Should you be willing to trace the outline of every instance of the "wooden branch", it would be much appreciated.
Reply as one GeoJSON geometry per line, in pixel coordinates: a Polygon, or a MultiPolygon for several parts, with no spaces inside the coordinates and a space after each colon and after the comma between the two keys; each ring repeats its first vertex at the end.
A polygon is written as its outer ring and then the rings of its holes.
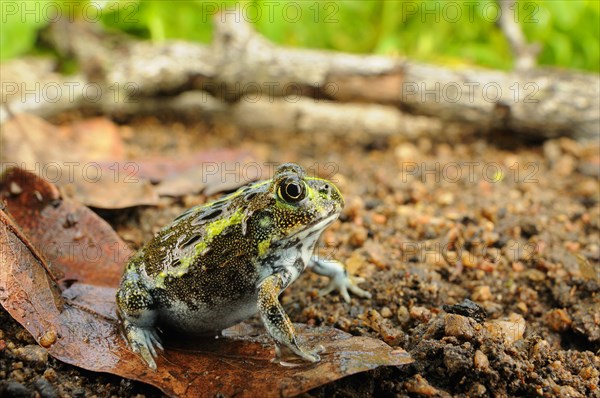
{"type": "MultiPolygon", "coordinates": [[[[144,102],[149,97],[180,94],[190,90],[201,90],[230,103],[240,102],[238,108],[249,107],[251,102],[274,103],[278,97],[289,104],[301,96],[347,104],[350,108],[337,107],[321,102],[324,113],[359,109],[356,103],[379,104],[395,110],[400,115],[424,115],[447,122],[466,123],[482,131],[502,130],[544,138],[566,135],[578,139],[598,139],[600,135],[600,78],[596,75],[551,69],[504,72],[474,68],[454,69],[420,63],[405,59],[370,55],[364,56],[316,50],[294,49],[276,46],[258,34],[240,17],[218,14],[215,18],[214,39],[210,46],[176,41],[153,43],[95,31],[84,24],[58,25],[49,32],[56,49],[60,43],[69,43],[65,50],[77,57],[89,81],[101,81],[107,87],[120,87],[124,95],[106,106],[113,109],[126,99],[144,102]]],[[[328,116],[332,121],[340,115],[332,114],[328,116]]],[[[322,113],[314,107],[310,112],[322,113]]],[[[273,117],[274,112],[270,112],[265,117],[273,117]]]]}
{"type": "Polygon", "coordinates": [[[309,134],[317,132],[336,136],[359,132],[374,135],[402,135],[409,139],[415,139],[420,137],[451,136],[460,136],[474,131],[473,127],[464,124],[443,122],[436,118],[406,114],[391,106],[372,104],[339,103],[300,97],[291,102],[282,97],[276,98],[263,98],[256,101],[241,100],[231,104],[214,97],[204,91],[196,90],[183,93],[175,97],[159,99],[155,98],[136,103],[122,104],[116,106],[107,104],[102,110],[109,114],[153,114],[169,111],[185,114],[197,114],[230,122],[244,129],[297,132],[309,134]]]}

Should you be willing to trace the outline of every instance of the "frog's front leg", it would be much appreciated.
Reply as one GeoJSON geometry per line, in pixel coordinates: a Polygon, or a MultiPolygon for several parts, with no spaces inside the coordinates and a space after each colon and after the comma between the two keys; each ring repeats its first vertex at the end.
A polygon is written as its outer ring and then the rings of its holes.
{"type": "Polygon", "coordinates": [[[371,298],[371,294],[357,286],[357,283],[365,282],[363,278],[351,278],[342,263],[335,260],[328,260],[320,258],[316,256],[312,256],[307,266],[314,272],[320,275],[326,276],[330,278],[330,282],[328,286],[319,293],[322,295],[328,294],[334,290],[338,290],[345,301],[350,303],[350,297],[348,291],[360,297],[367,298],[371,298]]]}
{"type": "Polygon", "coordinates": [[[116,297],[118,312],[123,324],[123,330],[128,343],[130,347],[135,353],[139,353],[143,359],[151,369],[156,369],[156,364],[153,358],[157,356],[156,348],[162,350],[163,348],[155,328],[157,313],[153,306],[153,299],[135,272],[127,272],[122,281],[116,297]]]}
{"type": "Polygon", "coordinates": [[[282,362],[288,357],[290,352],[303,359],[310,362],[319,362],[320,358],[317,352],[309,352],[299,346],[296,337],[294,328],[289,318],[280,303],[278,298],[281,292],[287,285],[286,281],[290,279],[283,270],[282,275],[275,274],[268,277],[259,285],[258,300],[258,310],[267,331],[276,344],[276,362],[282,362]]]}

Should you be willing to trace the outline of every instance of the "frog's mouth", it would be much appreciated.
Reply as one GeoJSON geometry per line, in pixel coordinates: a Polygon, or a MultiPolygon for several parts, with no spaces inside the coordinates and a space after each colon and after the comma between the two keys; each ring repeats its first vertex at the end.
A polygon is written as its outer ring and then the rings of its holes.
{"type": "Polygon", "coordinates": [[[274,247],[287,248],[296,246],[300,243],[305,244],[305,246],[311,250],[325,228],[332,223],[338,218],[339,214],[335,213],[328,216],[315,224],[304,227],[293,234],[273,243],[274,247]]]}
{"type": "Polygon", "coordinates": [[[295,233],[291,237],[296,238],[305,239],[315,234],[319,234],[327,227],[331,224],[339,217],[339,213],[333,213],[315,224],[306,226],[295,233]]]}

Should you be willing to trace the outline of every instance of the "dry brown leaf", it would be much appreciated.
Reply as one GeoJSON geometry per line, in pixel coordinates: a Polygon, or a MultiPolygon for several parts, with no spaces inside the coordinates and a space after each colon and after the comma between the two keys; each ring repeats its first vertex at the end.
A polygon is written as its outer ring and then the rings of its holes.
{"type": "Polygon", "coordinates": [[[151,371],[140,358],[129,351],[119,331],[114,302],[115,290],[125,257],[104,258],[91,267],[85,257],[74,255],[69,260],[62,256],[57,257],[51,269],[36,247],[45,245],[44,240],[54,236],[44,232],[52,229],[63,243],[70,242],[76,237],[105,248],[112,234],[118,247],[125,246],[107,224],[87,209],[67,199],[61,199],[56,188],[30,173],[16,170],[5,175],[0,184],[0,193],[7,203],[6,209],[17,223],[23,226],[22,231],[4,211],[0,211],[0,303],[51,355],[60,360],[92,371],[107,372],[155,385],[169,395],[182,397],[243,396],[279,397],[295,395],[342,377],[381,366],[406,364],[412,361],[405,351],[392,349],[381,341],[365,337],[355,337],[332,328],[309,328],[298,324],[298,331],[307,346],[323,345],[325,349],[320,363],[296,367],[286,367],[270,362],[274,355],[272,343],[264,333],[247,332],[237,333],[239,327],[229,331],[229,336],[187,342],[183,345],[167,338],[165,351],[157,359],[158,371],[151,371]],[[77,282],[62,291],[53,275],[57,271],[72,276],[77,282]],[[69,214],[80,214],[79,222],[65,224],[69,214]],[[21,192],[9,189],[18,182],[21,192]],[[102,236],[102,244],[94,241],[102,236]]]}
{"type": "Polygon", "coordinates": [[[3,125],[1,153],[4,169],[12,165],[32,171],[58,186],[63,197],[72,198],[89,206],[104,209],[118,209],[143,205],[158,205],[160,196],[181,196],[206,191],[211,194],[235,189],[251,181],[243,176],[243,165],[253,161],[254,157],[246,151],[220,149],[203,151],[179,158],[152,157],[133,161],[125,158],[125,152],[117,125],[105,118],[85,119],[66,126],[57,127],[34,115],[18,114],[3,125]]]}
{"type": "Polygon", "coordinates": [[[36,116],[24,114],[17,114],[3,125],[2,148],[3,170],[13,165],[32,171],[60,187],[63,196],[74,198],[93,207],[115,209],[143,205],[154,205],[158,203],[158,195],[148,180],[137,178],[135,174],[136,164],[124,160],[124,147],[116,125],[106,118],[94,118],[79,121],[67,126],[57,127],[36,116]]]}
{"type": "Polygon", "coordinates": [[[62,198],[57,187],[31,173],[18,169],[9,169],[3,175],[1,181],[3,188],[0,192],[0,200],[5,200],[7,210],[33,245],[50,265],[53,273],[59,279],[75,280],[102,286],[116,286],[122,274],[122,266],[131,254],[130,250],[109,225],[89,209],[67,198],[62,198]]]}
{"type": "Polygon", "coordinates": [[[85,161],[90,162],[112,159],[124,159],[124,149],[122,141],[119,135],[117,126],[106,118],[94,118],[78,121],[69,126],[57,127],[36,116],[25,114],[18,114],[3,124],[3,131],[2,142],[3,146],[2,155],[6,162],[24,163],[30,169],[54,163],[79,162],[85,161]]]}

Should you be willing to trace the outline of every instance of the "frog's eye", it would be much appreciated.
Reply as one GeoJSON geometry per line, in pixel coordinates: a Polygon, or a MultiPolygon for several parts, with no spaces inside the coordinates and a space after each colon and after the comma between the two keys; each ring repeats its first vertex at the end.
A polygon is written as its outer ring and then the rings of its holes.
{"type": "Polygon", "coordinates": [[[296,203],[302,200],[306,197],[306,189],[304,181],[299,181],[295,179],[288,179],[283,182],[279,187],[278,192],[279,197],[285,201],[289,203],[296,203]]]}

